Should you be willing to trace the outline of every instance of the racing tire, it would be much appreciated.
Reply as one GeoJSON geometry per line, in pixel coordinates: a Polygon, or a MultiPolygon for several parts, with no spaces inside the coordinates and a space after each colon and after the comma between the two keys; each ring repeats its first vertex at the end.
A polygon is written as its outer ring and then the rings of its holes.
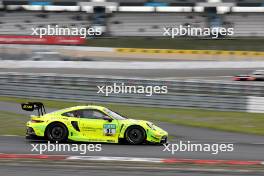
{"type": "Polygon", "coordinates": [[[64,124],[60,123],[54,123],[50,125],[49,125],[46,132],[46,135],[49,141],[54,142],[65,142],[67,140],[68,136],[68,131],[64,124]]]}
{"type": "Polygon", "coordinates": [[[142,127],[138,126],[133,126],[129,127],[126,131],[125,136],[125,140],[130,144],[136,145],[144,143],[146,138],[146,134],[144,129],[142,127]]]}

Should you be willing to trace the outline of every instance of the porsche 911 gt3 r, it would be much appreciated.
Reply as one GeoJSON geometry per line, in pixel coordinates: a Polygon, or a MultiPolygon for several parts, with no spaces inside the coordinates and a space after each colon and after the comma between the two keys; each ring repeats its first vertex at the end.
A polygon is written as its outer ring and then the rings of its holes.
{"type": "Polygon", "coordinates": [[[168,133],[152,123],[147,121],[130,119],[126,118],[111,110],[101,106],[90,105],[86,106],[77,106],[45,114],[45,106],[39,102],[30,102],[22,104],[22,109],[29,111],[38,110],[38,116],[31,116],[31,120],[27,122],[27,138],[42,137],[54,142],[56,141],[61,142],[69,140],[73,141],[92,142],[96,142],[117,143],[121,141],[126,141],[131,144],[142,144],[147,142],[154,143],[166,143],[167,141],[168,133]]]}

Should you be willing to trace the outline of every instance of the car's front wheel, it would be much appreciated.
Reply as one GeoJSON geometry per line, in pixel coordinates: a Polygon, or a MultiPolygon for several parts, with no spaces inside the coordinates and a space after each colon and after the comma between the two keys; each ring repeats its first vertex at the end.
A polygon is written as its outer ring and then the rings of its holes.
{"type": "Polygon", "coordinates": [[[49,141],[54,142],[62,142],[66,141],[68,136],[68,131],[64,124],[59,123],[55,123],[50,125],[49,125],[46,132],[47,137],[49,141]]]}
{"type": "Polygon", "coordinates": [[[133,127],[129,127],[126,131],[125,136],[126,141],[130,144],[141,144],[145,141],[146,137],[146,135],[145,131],[142,127],[136,126],[131,126],[133,127]]]}

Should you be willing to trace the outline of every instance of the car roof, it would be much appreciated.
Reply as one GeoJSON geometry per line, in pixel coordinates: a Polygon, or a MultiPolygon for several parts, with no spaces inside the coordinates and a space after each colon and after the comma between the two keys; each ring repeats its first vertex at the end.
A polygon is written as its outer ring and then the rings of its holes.
{"type": "Polygon", "coordinates": [[[54,113],[59,114],[66,112],[77,110],[86,109],[94,109],[101,110],[105,109],[105,107],[96,105],[84,105],[82,106],[75,106],[59,110],[49,113],[50,114],[54,113]]]}
{"type": "Polygon", "coordinates": [[[84,105],[82,106],[76,106],[68,108],[69,109],[77,109],[75,110],[80,109],[100,109],[105,108],[103,106],[93,105],[84,105]]]}

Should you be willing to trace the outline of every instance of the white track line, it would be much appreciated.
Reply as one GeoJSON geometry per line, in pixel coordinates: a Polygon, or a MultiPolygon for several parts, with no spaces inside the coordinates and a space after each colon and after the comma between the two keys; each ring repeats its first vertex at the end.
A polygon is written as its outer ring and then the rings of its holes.
{"type": "Polygon", "coordinates": [[[0,135],[0,136],[9,137],[15,137],[20,135],[11,135],[5,134],[7,135],[0,135]]]}
{"type": "Polygon", "coordinates": [[[233,61],[229,61],[221,62],[223,61],[192,62],[115,62],[117,61],[109,62],[88,61],[90,62],[82,61],[0,61],[0,68],[75,68],[98,69],[184,69],[205,69],[212,68],[210,69],[217,68],[233,68],[231,69],[240,68],[264,68],[264,61],[243,61],[237,62],[233,61]]]}
{"type": "Polygon", "coordinates": [[[101,161],[121,161],[138,162],[146,162],[161,163],[163,159],[159,158],[144,158],[128,157],[115,157],[99,156],[70,156],[65,159],[67,160],[84,160],[101,161]]]}

